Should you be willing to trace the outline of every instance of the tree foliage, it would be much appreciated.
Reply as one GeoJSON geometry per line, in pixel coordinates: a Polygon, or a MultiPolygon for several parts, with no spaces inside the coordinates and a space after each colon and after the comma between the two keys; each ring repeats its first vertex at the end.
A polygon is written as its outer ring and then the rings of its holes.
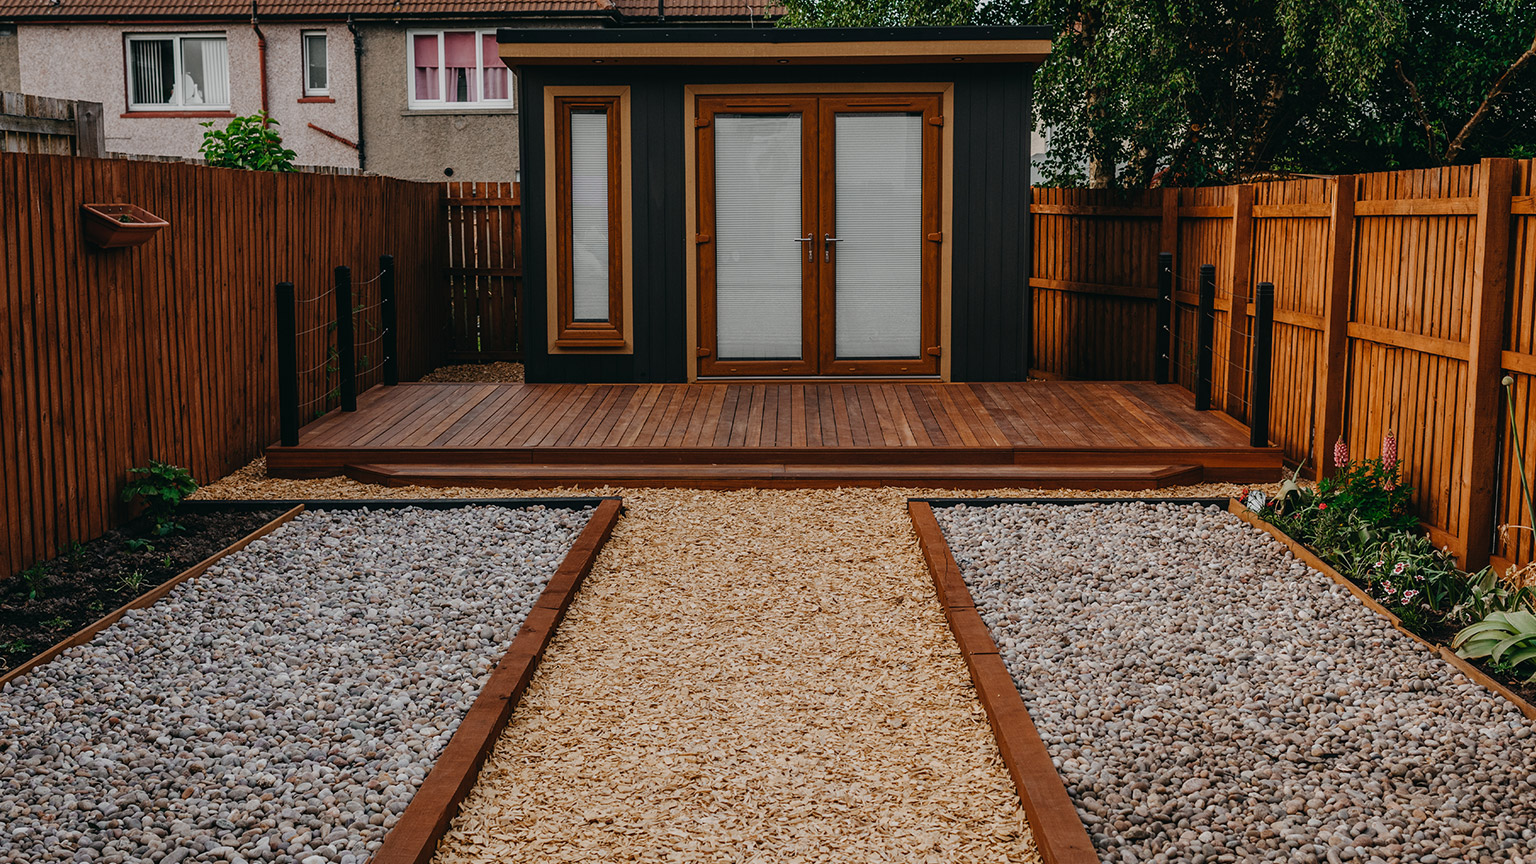
{"type": "Polygon", "coordinates": [[[205,128],[200,151],[207,162],[212,166],[254,170],[284,172],[294,171],[295,152],[284,147],[279,133],[273,127],[278,123],[262,112],[250,115],[234,117],[224,129],[216,129],[211,121],[200,124],[205,128]]]}
{"type": "Polygon", "coordinates": [[[984,0],[789,0],[788,24],[806,26],[929,24],[1039,24],[1056,33],[1052,56],[1036,76],[1035,126],[1047,132],[1049,148],[1041,166],[1050,183],[1135,186],[1229,182],[1276,172],[1335,173],[1468,163],[1486,156],[1536,156],[1536,0],[984,0]]]}

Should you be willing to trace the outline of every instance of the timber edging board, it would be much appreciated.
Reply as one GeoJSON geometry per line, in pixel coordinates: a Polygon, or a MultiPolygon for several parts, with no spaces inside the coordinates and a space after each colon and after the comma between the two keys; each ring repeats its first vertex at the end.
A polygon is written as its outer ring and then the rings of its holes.
{"type": "Polygon", "coordinates": [[[605,497],[557,569],[512,642],[402,815],[370,860],[371,864],[426,864],[431,861],[457,810],[477,781],[480,769],[511,717],[566,612],[622,513],[621,500],[605,497]]]}
{"type": "Polygon", "coordinates": [[[1089,836],[984,622],[977,612],[961,572],[927,501],[909,500],[908,509],[949,626],[954,633],[1006,765],[1020,795],[1037,848],[1044,864],[1099,864],[1089,836]]]}
{"type": "MultiPolygon", "coordinates": [[[[299,515],[305,508],[302,503],[293,503],[285,512],[266,524],[108,614],[0,677],[0,688],[36,668],[50,662],[69,648],[83,645],[121,619],[128,611],[152,606],[182,584],[200,575],[220,559],[243,549],[252,542],[265,536],[299,515]]],[[[248,509],[265,509],[284,505],[268,501],[252,502],[261,506],[248,509]]]]}
{"type": "Polygon", "coordinates": [[[1363,589],[1348,579],[1306,547],[1277,527],[1261,518],[1236,499],[1231,499],[1227,509],[1244,521],[1266,532],[1301,561],[1347,589],[1367,607],[1390,622],[1394,628],[1442,658],[1473,681],[1508,701],[1530,720],[1536,721],[1536,708],[1511,690],[1456,654],[1447,646],[1436,645],[1404,627],[1398,617],[1373,598],[1363,589]]]}

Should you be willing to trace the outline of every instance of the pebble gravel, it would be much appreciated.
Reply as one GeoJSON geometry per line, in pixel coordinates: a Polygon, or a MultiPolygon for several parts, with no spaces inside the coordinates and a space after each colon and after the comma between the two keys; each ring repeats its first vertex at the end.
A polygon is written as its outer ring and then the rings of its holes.
{"type": "Polygon", "coordinates": [[[1121,503],[1072,507],[1021,505],[940,509],[936,513],[973,596],[1104,862],[1536,862],[1536,742],[1531,723],[1512,705],[1478,686],[1265,535],[1218,508],[1121,503]]]}
{"type": "Polygon", "coordinates": [[[361,864],[400,816],[592,512],[483,506],[439,511],[415,509],[309,512],[225,559],[148,609],[129,612],[118,624],[0,690],[0,862],[275,862],[361,864]]]}

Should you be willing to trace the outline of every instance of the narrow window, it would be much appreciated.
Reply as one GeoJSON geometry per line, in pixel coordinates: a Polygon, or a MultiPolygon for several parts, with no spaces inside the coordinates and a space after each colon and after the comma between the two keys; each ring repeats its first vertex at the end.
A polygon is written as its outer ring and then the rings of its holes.
{"type": "Polygon", "coordinates": [[[127,41],[127,55],[130,110],[186,109],[191,110],[226,110],[230,107],[227,43],[223,35],[181,35],[147,36],[130,35],[127,41]]]}
{"type": "Polygon", "coordinates": [[[408,40],[410,75],[408,105],[413,109],[510,108],[512,103],[509,69],[501,62],[494,30],[445,30],[441,31],[411,31],[408,40]]]}
{"type": "Polygon", "coordinates": [[[556,279],[559,332],[556,347],[622,347],[625,343],[622,318],[622,201],[619,96],[587,98],[563,97],[555,99],[556,137],[556,279]]]}
{"type": "Polygon", "coordinates": [[[326,33],[322,31],[308,31],[303,34],[304,96],[329,96],[328,81],[328,58],[326,33]]]}

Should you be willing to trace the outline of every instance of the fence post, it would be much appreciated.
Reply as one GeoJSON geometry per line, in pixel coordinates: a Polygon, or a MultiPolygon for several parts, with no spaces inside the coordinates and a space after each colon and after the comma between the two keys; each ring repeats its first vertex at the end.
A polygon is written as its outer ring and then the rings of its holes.
{"type": "Polygon", "coordinates": [[[1158,272],[1154,372],[1154,381],[1158,384],[1169,384],[1172,345],[1173,297],[1173,254],[1168,252],[1161,252],[1158,257],[1158,272]]]}
{"type": "Polygon", "coordinates": [[[1250,391],[1250,444],[1254,447],[1268,447],[1270,443],[1269,436],[1269,425],[1275,289],[1271,282],[1262,282],[1256,285],[1254,330],[1252,336],[1252,354],[1250,391]]]}
{"type": "Polygon", "coordinates": [[[395,260],[393,255],[386,254],[380,257],[381,281],[380,319],[383,330],[382,338],[384,358],[383,373],[383,383],[387,386],[393,386],[399,383],[395,260]]]}
{"type": "Polygon", "coordinates": [[[1354,176],[1340,176],[1335,181],[1329,229],[1330,261],[1324,296],[1322,341],[1318,373],[1311,460],[1316,478],[1321,479],[1334,473],[1331,454],[1335,441],[1342,437],[1348,357],[1348,324],[1350,316],[1354,264],[1356,180],[1354,176]]]}
{"type": "Polygon", "coordinates": [[[296,305],[294,287],[290,281],[276,284],[276,312],[277,366],[280,432],[280,445],[293,448],[299,444],[299,413],[298,398],[296,305]]]}
{"type": "Polygon", "coordinates": [[[355,346],[350,267],[338,266],[335,270],[335,289],[337,340],[341,410],[349,413],[357,410],[355,346]]]}
{"type": "Polygon", "coordinates": [[[1225,381],[1226,412],[1235,417],[1242,404],[1241,392],[1244,382],[1242,359],[1248,355],[1250,326],[1247,309],[1251,296],[1252,213],[1256,187],[1250,185],[1236,186],[1233,216],[1233,241],[1229,277],[1230,295],[1228,347],[1225,381]]]}
{"type": "Polygon", "coordinates": [[[1515,162],[1508,158],[1483,159],[1480,166],[1481,183],[1472,284],[1471,334],[1469,339],[1466,408],[1462,439],[1465,444],[1459,487],[1461,525],[1456,526],[1465,569],[1476,570],[1486,565],[1492,553],[1498,510],[1495,495],[1499,463],[1500,389],[1511,228],[1512,197],[1515,162]]]}
{"type": "Polygon", "coordinates": [[[1212,399],[1212,373],[1214,330],[1215,266],[1207,264],[1199,268],[1199,299],[1197,309],[1196,339],[1197,345],[1195,391],[1195,410],[1210,410],[1212,399]]]}
{"type": "Polygon", "coordinates": [[[74,154],[79,157],[98,158],[106,158],[103,118],[104,106],[98,102],[76,101],[75,106],[75,129],[74,154]]]}

